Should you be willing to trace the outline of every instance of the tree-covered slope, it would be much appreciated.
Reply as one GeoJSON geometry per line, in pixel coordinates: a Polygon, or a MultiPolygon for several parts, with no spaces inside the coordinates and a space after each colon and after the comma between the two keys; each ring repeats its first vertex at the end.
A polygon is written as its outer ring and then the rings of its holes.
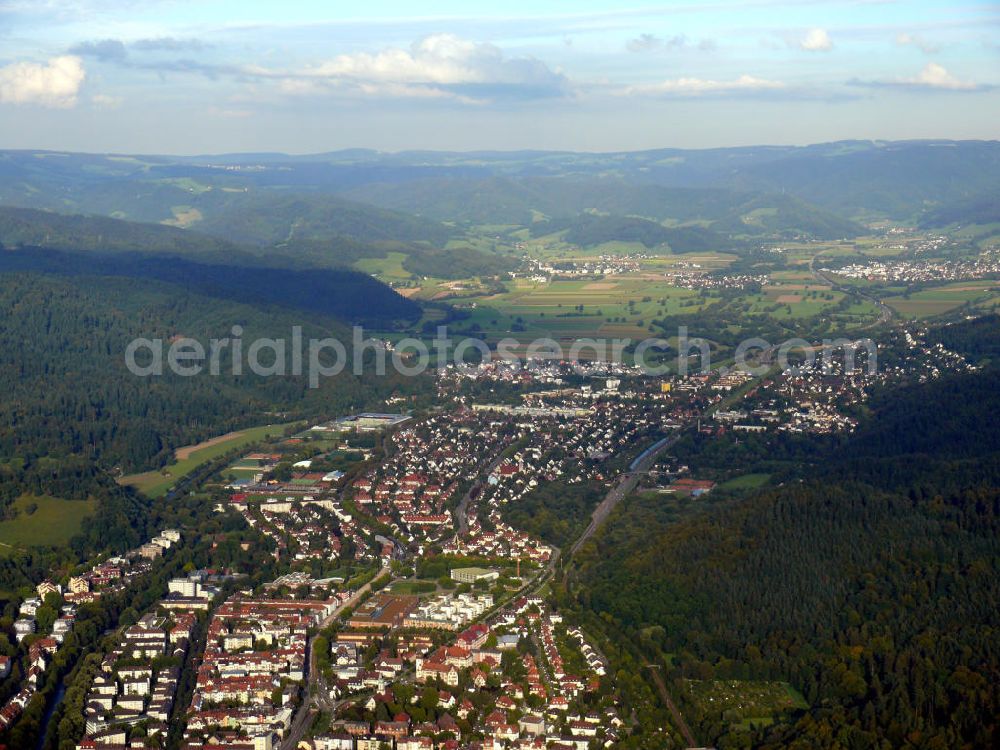
{"type": "Polygon", "coordinates": [[[1000,518],[1000,436],[988,425],[1000,404],[1000,384],[993,370],[882,394],[868,423],[843,446],[830,445],[821,460],[804,463],[801,480],[746,496],[684,503],[649,494],[628,498],[593,542],[583,548],[579,578],[571,585],[572,602],[607,619],[609,631],[640,646],[647,660],[673,654],[671,677],[676,695],[685,695],[683,679],[786,680],[801,690],[812,707],[755,734],[702,704],[682,705],[701,740],[721,747],[804,748],[973,748],[995,746],[1000,730],[1000,518]]]}
{"type": "Polygon", "coordinates": [[[652,221],[635,217],[583,214],[572,218],[550,220],[533,224],[531,230],[535,237],[563,231],[563,239],[567,242],[584,247],[592,247],[611,242],[638,243],[650,249],[665,246],[675,253],[687,253],[726,250],[736,243],[721,235],[701,227],[667,227],[652,221]]]}
{"type": "Polygon", "coordinates": [[[161,339],[168,343],[177,336],[196,338],[206,346],[211,338],[231,337],[232,326],[242,326],[245,345],[259,337],[290,339],[293,326],[303,325],[303,338],[335,336],[348,343],[351,335],[332,319],[286,312],[196,294],[183,287],[146,279],[4,273],[0,277],[0,374],[0,460],[29,456],[82,456],[106,468],[120,467],[129,471],[165,464],[177,447],[241,427],[311,415],[332,415],[371,403],[396,387],[417,387],[416,380],[353,376],[349,368],[337,377],[321,379],[321,388],[310,389],[306,375],[259,377],[249,372],[244,357],[243,374],[233,374],[224,357],[220,376],[183,377],[168,372],[162,377],[137,377],[126,369],[125,349],[134,338],[161,339]]]}
{"type": "Polygon", "coordinates": [[[238,261],[230,264],[203,263],[179,257],[125,253],[110,255],[56,251],[40,248],[23,248],[16,251],[0,251],[0,272],[29,271],[65,276],[99,276],[157,280],[179,285],[209,297],[329,316],[345,322],[391,326],[394,321],[416,319],[420,313],[420,307],[369,275],[343,268],[300,268],[272,267],[255,263],[246,266],[238,261]]]}
{"type": "Polygon", "coordinates": [[[236,242],[266,245],[282,243],[297,239],[318,239],[347,238],[366,243],[390,242],[446,244],[456,231],[436,221],[327,195],[257,193],[250,195],[222,193],[223,199],[211,202],[206,198],[194,205],[207,204],[201,211],[205,218],[192,222],[192,228],[236,242]]]}
{"type": "Polygon", "coordinates": [[[68,251],[131,252],[192,256],[204,259],[250,256],[232,243],[212,237],[158,224],[130,222],[99,216],[70,215],[40,210],[0,206],[0,248],[39,247],[68,251]]]}

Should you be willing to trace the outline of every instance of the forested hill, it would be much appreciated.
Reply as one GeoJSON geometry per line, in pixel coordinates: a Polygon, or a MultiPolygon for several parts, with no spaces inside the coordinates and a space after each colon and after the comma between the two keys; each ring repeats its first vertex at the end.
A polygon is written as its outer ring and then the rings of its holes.
{"type": "Polygon", "coordinates": [[[628,498],[593,542],[582,549],[582,570],[566,605],[594,612],[629,659],[658,660],[674,655],[669,676],[676,696],[686,696],[685,679],[786,680],[802,692],[812,708],[786,714],[773,726],[755,731],[735,729],[733,717],[692,702],[681,705],[701,742],[724,748],[981,748],[998,746],[1000,705],[1000,484],[997,474],[1000,438],[990,423],[1000,403],[1000,379],[992,369],[879,396],[872,421],[842,447],[835,447],[798,481],[738,498],[720,497],[683,505],[654,494],[628,498]]]}
{"type": "Polygon", "coordinates": [[[391,326],[393,321],[418,319],[421,309],[418,304],[402,296],[381,282],[361,272],[340,268],[320,268],[308,269],[266,266],[259,263],[244,264],[237,262],[227,264],[198,262],[188,258],[133,253],[109,255],[94,253],[76,253],[35,248],[22,248],[16,251],[0,251],[0,273],[26,271],[64,276],[100,276],[158,280],[176,284],[205,296],[259,305],[265,305],[334,317],[345,322],[391,326]]]}
{"type": "MultiPolygon", "coordinates": [[[[540,214],[564,222],[575,220],[587,231],[593,228],[595,216],[586,212],[597,211],[619,221],[627,217],[645,217],[656,221],[701,222],[720,233],[747,236],[770,234],[801,235],[829,239],[855,236],[864,230],[861,226],[839,215],[777,191],[765,192],[697,187],[667,187],[646,182],[636,183],[617,178],[573,175],[558,177],[531,176],[518,178],[503,176],[476,179],[430,178],[415,183],[367,185],[350,192],[353,197],[379,205],[444,220],[491,224],[508,223],[530,225],[537,236],[545,227],[533,227],[540,214]]],[[[605,231],[614,225],[603,225],[605,231]]]]}
{"type": "Polygon", "coordinates": [[[346,238],[370,244],[380,242],[445,244],[457,233],[454,229],[433,220],[360,203],[329,195],[285,195],[264,193],[245,197],[239,194],[235,200],[230,193],[222,203],[204,209],[205,217],[191,224],[194,229],[241,243],[269,245],[300,239],[323,239],[346,238]]]}
{"type": "Polygon", "coordinates": [[[101,217],[71,216],[36,210],[0,207],[0,271],[36,271],[44,273],[106,275],[156,279],[181,284],[204,294],[259,304],[269,304],[334,316],[347,321],[376,321],[388,325],[394,320],[411,320],[421,315],[419,306],[370,276],[349,267],[357,258],[370,256],[374,252],[369,246],[349,240],[324,242],[310,254],[286,248],[280,251],[254,246],[241,246],[218,238],[161,225],[136,223],[101,217]]]}
{"type": "Polygon", "coordinates": [[[648,248],[668,246],[673,253],[695,253],[731,247],[736,243],[712,231],[701,227],[668,228],[652,221],[631,217],[601,216],[585,214],[575,218],[551,220],[536,223],[530,228],[535,237],[563,231],[565,241],[584,247],[591,247],[614,241],[638,243],[648,248]]]}
{"type": "Polygon", "coordinates": [[[293,325],[302,325],[304,339],[334,336],[350,342],[350,334],[334,320],[206,297],[176,285],[144,279],[7,273],[0,276],[0,349],[0,386],[6,396],[0,402],[0,461],[16,457],[81,456],[107,469],[139,470],[166,463],[175,448],[241,427],[305,416],[333,415],[374,403],[396,389],[418,387],[419,379],[359,378],[347,371],[310,390],[306,376],[258,377],[248,373],[236,375],[224,367],[220,376],[181,377],[167,373],[164,377],[139,378],[126,370],[124,352],[129,342],[138,337],[168,341],[177,336],[193,337],[205,344],[212,338],[229,337],[233,325],[240,324],[246,342],[258,337],[290,338],[293,325]]]}
{"type": "Polygon", "coordinates": [[[0,558],[0,592],[34,585],[54,567],[71,565],[100,551],[121,552],[149,538],[147,503],[132,490],[115,484],[115,473],[155,468],[172,459],[174,449],[243,427],[291,421],[301,417],[325,417],[381,404],[387,395],[420,387],[421,379],[359,378],[347,372],[321,381],[319,389],[310,389],[304,376],[258,378],[251,374],[235,375],[225,366],[219,376],[181,377],[168,373],[162,377],[139,378],[126,370],[124,350],[136,336],[169,341],[176,336],[189,336],[205,344],[212,338],[231,336],[232,325],[242,325],[247,342],[262,336],[289,339],[292,325],[302,325],[304,337],[348,336],[342,324],[328,318],[253,306],[197,294],[184,287],[142,278],[0,272],[0,476],[0,517],[6,517],[18,496],[50,496],[72,501],[92,500],[94,509],[68,548],[23,550],[0,558]]]}
{"type": "Polygon", "coordinates": [[[247,254],[232,243],[221,239],[157,224],[129,222],[101,216],[69,215],[31,209],[0,206],[0,248],[41,247],[65,251],[137,252],[183,256],[194,256],[205,260],[238,257],[247,254]]]}

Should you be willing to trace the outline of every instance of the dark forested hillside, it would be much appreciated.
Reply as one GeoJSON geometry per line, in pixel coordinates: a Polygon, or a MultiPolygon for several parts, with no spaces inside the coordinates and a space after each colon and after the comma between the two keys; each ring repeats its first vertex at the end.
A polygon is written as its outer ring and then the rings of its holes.
{"type": "Polygon", "coordinates": [[[1000,399],[1000,382],[991,370],[881,395],[873,405],[875,416],[855,437],[820,461],[821,480],[809,469],[800,481],[738,499],[677,501],[653,494],[629,498],[596,539],[583,548],[580,580],[570,588],[577,605],[604,615],[613,631],[629,634],[651,659],[674,654],[670,675],[680,696],[683,679],[787,679],[803,693],[812,707],[754,735],[701,705],[684,706],[701,739],[721,747],[900,748],[995,747],[1000,729],[994,719],[1000,710],[1000,494],[994,469],[1000,452],[1000,440],[989,424],[1000,399]]]}
{"type": "Polygon", "coordinates": [[[532,225],[532,232],[536,237],[565,230],[564,239],[568,242],[585,247],[591,247],[614,241],[643,244],[647,249],[665,245],[675,253],[690,253],[726,249],[734,243],[711,230],[700,227],[689,227],[669,228],[652,221],[632,217],[614,216],[601,216],[586,214],[574,218],[550,220],[532,225]]]}
{"type": "Polygon", "coordinates": [[[41,247],[66,251],[137,252],[183,256],[196,256],[203,259],[221,258],[244,254],[230,242],[207,236],[157,224],[129,222],[98,216],[65,215],[48,211],[0,206],[0,248],[41,247]]]}
{"type": "Polygon", "coordinates": [[[269,267],[258,262],[245,263],[238,257],[228,264],[196,262],[187,258],[132,253],[111,255],[54,251],[41,248],[22,248],[16,251],[0,251],[0,272],[28,271],[65,276],[102,276],[156,280],[177,284],[203,295],[258,305],[268,305],[334,317],[346,322],[371,322],[388,326],[395,320],[412,320],[420,316],[420,306],[366,274],[343,268],[303,268],[269,267]]]}
{"type": "Polygon", "coordinates": [[[258,377],[248,373],[236,376],[223,367],[221,376],[180,377],[172,374],[151,378],[139,378],[126,371],[124,349],[136,337],[154,338],[193,337],[206,344],[210,338],[229,336],[233,325],[241,325],[246,342],[261,336],[289,339],[293,325],[302,325],[304,338],[334,336],[351,341],[343,326],[329,319],[290,314],[198,295],[179,286],[138,279],[51,276],[6,273],[0,291],[0,384],[6,396],[0,402],[0,459],[18,456],[84,456],[106,468],[141,469],[164,463],[174,448],[239,427],[308,415],[333,414],[369,403],[392,389],[413,384],[358,377],[346,373],[323,382],[320,389],[309,389],[306,376],[258,377]]]}
{"type": "Polygon", "coordinates": [[[299,239],[328,239],[341,237],[369,243],[386,242],[410,243],[423,242],[443,245],[455,234],[455,230],[435,221],[373,206],[365,205],[334,196],[258,194],[246,197],[226,193],[226,200],[217,206],[205,209],[205,218],[192,224],[195,229],[236,242],[267,245],[299,239]]]}
{"type": "MultiPolygon", "coordinates": [[[[863,231],[859,225],[839,215],[784,194],[779,190],[766,192],[698,187],[671,187],[643,182],[636,183],[617,178],[573,175],[557,177],[494,177],[483,179],[434,178],[411,184],[371,184],[352,191],[350,196],[376,204],[439,219],[484,224],[531,224],[541,215],[563,220],[594,210],[611,216],[614,220],[628,222],[624,217],[645,217],[656,221],[705,222],[720,233],[751,236],[766,234],[799,235],[830,239],[854,236],[863,231]]],[[[579,218],[585,226],[611,229],[613,224],[596,224],[597,216],[579,218]]],[[[637,225],[625,223],[621,228],[636,231],[637,225]]],[[[670,241],[654,237],[650,246],[670,241]]],[[[611,237],[621,241],[631,241],[623,237],[611,237]]]]}

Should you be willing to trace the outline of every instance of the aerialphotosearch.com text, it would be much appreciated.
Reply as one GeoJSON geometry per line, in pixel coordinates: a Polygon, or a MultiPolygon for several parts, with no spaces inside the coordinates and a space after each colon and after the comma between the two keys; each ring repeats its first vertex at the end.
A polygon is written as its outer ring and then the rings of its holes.
{"type": "MultiPolygon", "coordinates": [[[[446,326],[439,327],[434,338],[426,340],[410,337],[392,343],[365,334],[363,327],[354,325],[350,342],[331,337],[304,339],[302,326],[293,326],[287,338],[259,337],[246,341],[241,325],[233,325],[228,336],[201,341],[191,337],[133,339],[125,349],[125,366],[136,377],[157,377],[169,373],[183,377],[253,374],[262,377],[305,376],[311,388],[319,387],[323,379],[348,371],[356,375],[396,373],[413,377],[431,370],[502,360],[519,363],[528,370],[556,360],[580,368],[581,373],[595,363],[632,364],[648,375],[709,373],[712,369],[712,347],[706,339],[690,336],[687,327],[678,328],[675,343],[661,337],[634,340],[629,338],[578,338],[568,342],[545,337],[527,340],[508,337],[491,344],[479,338],[467,337],[456,339],[450,336],[446,326]]],[[[775,344],[756,336],[742,340],[732,352],[733,367],[760,375],[775,363],[784,370],[805,371],[839,357],[845,374],[852,374],[862,367],[871,375],[877,370],[877,345],[870,339],[827,339],[812,342],[796,337],[775,344]]]]}

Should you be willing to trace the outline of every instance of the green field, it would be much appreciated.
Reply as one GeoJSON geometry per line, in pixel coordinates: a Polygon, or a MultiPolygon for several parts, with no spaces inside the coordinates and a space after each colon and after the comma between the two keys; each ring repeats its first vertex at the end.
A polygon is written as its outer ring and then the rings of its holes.
{"type": "Polygon", "coordinates": [[[195,446],[188,446],[177,451],[179,458],[176,462],[158,470],[125,476],[120,479],[119,483],[132,486],[147,496],[154,498],[162,497],[179,479],[205,464],[229,452],[265,439],[280,436],[289,425],[265,425],[232,433],[195,446]]]}
{"type": "Polygon", "coordinates": [[[641,337],[648,335],[651,322],[663,316],[697,312],[718,298],[712,294],[674,287],[663,279],[628,275],[601,279],[557,280],[546,283],[519,279],[509,285],[509,290],[503,293],[469,298],[477,306],[460,326],[496,336],[533,337],[548,335],[558,339],[571,339],[583,337],[641,337]]]}
{"type": "Polygon", "coordinates": [[[353,263],[356,269],[375,276],[385,281],[396,281],[409,280],[412,274],[404,268],[402,264],[408,258],[407,254],[399,252],[389,252],[386,257],[378,258],[364,258],[353,263]]]}
{"type": "Polygon", "coordinates": [[[833,291],[829,287],[816,284],[795,284],[788,283],[777,285],[768,285],[761,294],[750,294],[743,298],[749,305],[751,313],[765,313],[775,318],[782,319],[811,317],[836,306],[845,296],[842,292],[833,291]]]}
{"type": "Polygon", "coordinates": [[[756,489],[768,483],[771,475],[766,473],[750,473],[733,478],[720,484],[717,489],[724,490],[747,490],[756,489]]]}
{"type": "Polygon", "coordinates": [[[918,318],[925,318],[943,314],[956,309],[967,303],[988,307],[1000,300],[1000,286],[994,281],[963,281],[923,290],[911,294],[908,298],[898,297],[885,298],[884,302],[905,317],[918,318]]]}
{"type": "Polygon", "coordinates": [[[93,513],[96,508],[96,500],[66,500],[45,496],[22,495],[12,504],[17,513],[16,518],[0,522],[0,554],[9,553],[12,549],[38,546],[63,545],[79,532],[84,518],[93,513]],[[32,505],[36,506],[33,512],[28,513],[32,505]]]}
{"type": "Polygon", "coordinates": [[[419,580],[406,579],[397,581],[391,585],[391,592],[398,595],[415,595],[435,593],[438,589],[438,585],[436,581],[419,580]]]}

